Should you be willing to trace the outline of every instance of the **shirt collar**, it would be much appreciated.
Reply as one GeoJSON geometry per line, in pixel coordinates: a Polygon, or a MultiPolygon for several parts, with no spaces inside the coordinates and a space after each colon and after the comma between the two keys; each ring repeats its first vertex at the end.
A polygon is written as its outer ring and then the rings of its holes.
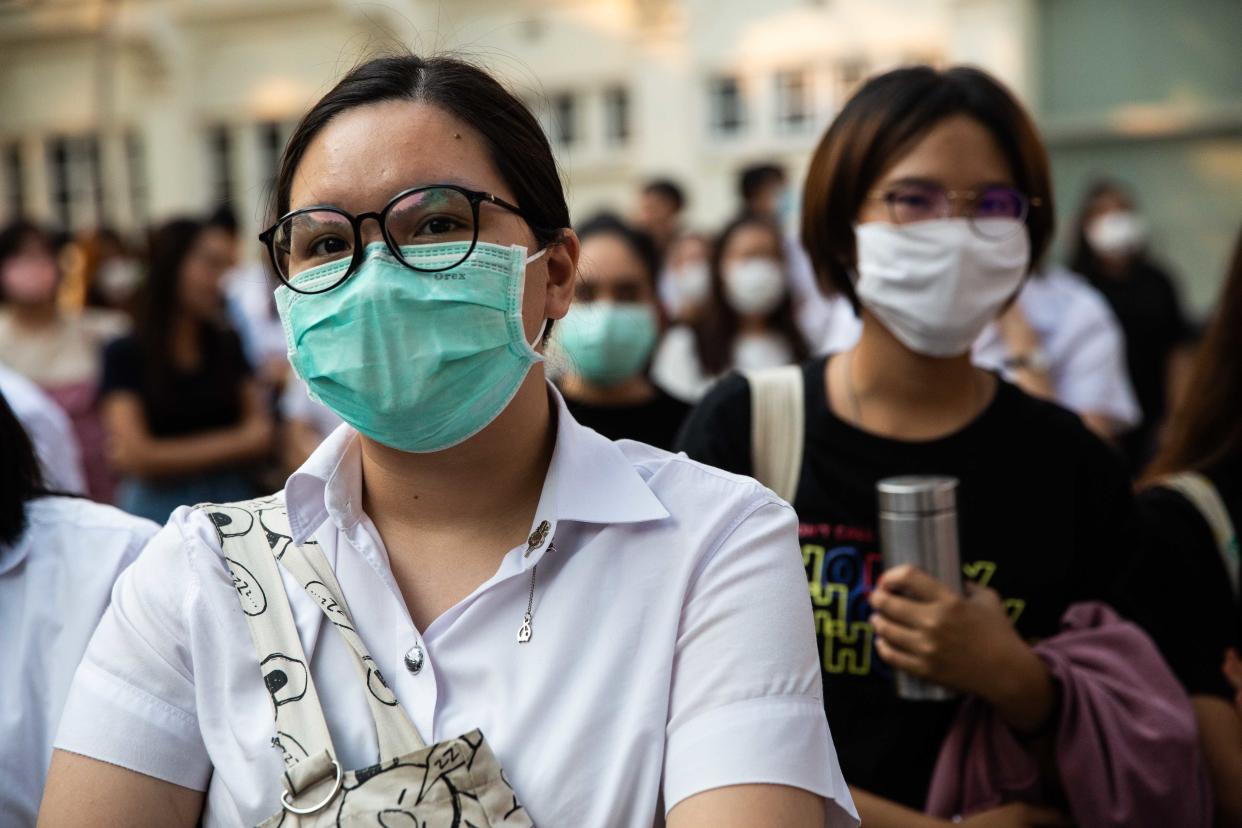
{"type": "MultiPolygon", "coordinates": [[[[630,524],[666,518],[670,515],[631,462],[614,442],[575,422],[559,392],[549,383],[549,394],[557,419],[557,437],[532,528],[532,535],[546,519],[554,536],[556,523],[564,521],[601,524],[630,524]]],[[[357,433],[348,424],[338,427],[286,482],[285,494],[294,543],[303,543],[332,515],[346,523],[355,522],[361,515],[360,447],[357,433]]]]}

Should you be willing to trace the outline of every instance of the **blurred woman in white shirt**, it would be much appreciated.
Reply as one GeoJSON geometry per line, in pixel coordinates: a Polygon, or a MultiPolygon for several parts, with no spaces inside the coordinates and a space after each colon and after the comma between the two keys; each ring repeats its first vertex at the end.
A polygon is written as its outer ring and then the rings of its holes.
{"type": "Polygon", "coordinates": [[[108,602],[115,578],[159,528],[155,524],[79,497],[54,494],[44,482],[42,467],[31,441],[4,396],[0,395],[0,544],[0,665],[0,768],[0,820],[7,826],[34,825],[51,754],[54,735],[75,669],[108,602]]]}

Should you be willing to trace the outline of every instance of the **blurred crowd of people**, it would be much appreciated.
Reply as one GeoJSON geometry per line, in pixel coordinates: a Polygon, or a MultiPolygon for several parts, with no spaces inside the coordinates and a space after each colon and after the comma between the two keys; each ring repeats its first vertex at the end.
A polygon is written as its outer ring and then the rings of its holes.
{"type": "MultiPolygon", "coordinates": [[[[47,438],[51,480],[64,489],[161,521],[179,504],[244,497],[295,469],[341,420],[313,400],[287,363],[285,340],[271,295],[276,282],[261,263],[244,262],[233,213],[224,206],[210,216],[178,218],[153,229],[147,239],[128,241],[108,228],[68,237],[23,219],[0,231],[0,376],[9,395],[37,413],[36,436],[47,438]]],[[[715,232],[686,225],[686,190],[668,178],[643,185],[631,212],[599,213],[577,227],[585,248],[575,309],[554,338],[553,373],[578,417],[609,437],[637,439],[670,450],[692,406],[728,373],[775,367],[850,348],[860,336],[860,319],[843,295],[823,292],[793,228],[794,189],[781,166],[765,162],[739,172],[737,215],[715,232]]],[[[1070,408],[1099,436],[1119,447],[1135,477],[1152,458],[1163,425],[1183,388],[1197,330],[1182,310],[1175,279],[1149,251],[1147,223],[1122,184],[1100,180],[1082,200],[1067,263],[1046,261],[1007,309],[973,344],[974,359],[1035,395],[1070,408]]]]}
{"type": "MultiPolygon", "coordinates": [[[[796,510],[824,670],[825,706],[844,773],[867,825],[911,825],[912,809],[953,816],[1013,801],[969,787],[986,777],[1014,746],[989,729],[1003,725],[1027,744],[1047,740],[1039,761],[1059,761],[1063,774],[1045,803],[1088,824],[1109,805],[1064,775],[1074,762],[1109,766],[1081,772],[1106,787],[1108,772],[1152,774],[1116,807],[1144,826],[1139,812],[1186,815],[1185,825],[1242,824],[1242,668],[1232,654],[1239,641],[1237,526],[1242,507],[1242,238],[1205,336],[1181,307],[1176,277],[1162,264],[1140,205],[1119,181],[1093,183],[1078,206],[1064,261],[1051,254],[1054,225],[1047,161],[1036,132],[989,79],[894,73],[845,110],[816,153],[803,198],[780,164],[760,163],[738,172],[736,212],[721,228],[695,227],[684,218],[694,187],[665,178],[643,184],[630,204],[576,223],[581,250],[573,307],[550,331],[548,371],[577,421],[612,439],[635,439],[737,473],[763,477],[755,376],[781,366],[802,366],[805,437],[792,488],[780,492],[796,510]],[[917,571],[881,571],[876,554],[874,484],[879,477],[948,472],[961,480],[966,574],[981,587],[964,599],[917,571]],[[1066,631],[1110,626],[1106,617],[1070,614],[1085,602],[1105,603],[1140,622],[1151,640],[1117,637],[1038,650],[1039,659],[1001,661],[992,654],[1017,652],[1006,636],[1047,643],[1066,631]],[[905,669],[984,700],[988,708],[962,736],[959,708],[906,702],[886,690],[894,669],[905,669]],[[1066,719],[1101,711],[1100,686],[1133,680],[1159,699],[1126,698],[1093,729],[1066,719]],[[913,229],[949,221],[970,238],[954,249],[913,229]],[[991,221],[1026,223],[1021,240],[988,236],[991,221]],[[946,738],[959,738],[957,781],[946,781],[946,738]],[[1123,737],[1125,703],[1145,732],[1123,737]],[[986,375],[952,362],[963,351],[986,375]],[[1161,773],[1185,787],[1167,791],[1161,773]],[[1030,680],[1015,690],[997,679],[1030,680]],[[1150,750],[1145,762],[1119,756],[1150,750]],[[1088,671],[1113,677],[1093,685],[1088,671]]],[[[167,221],[137,241],[104,229],[68,238],[23,220],[0,231],[0,391],[36,447],[45,492],[81,495],[162,524],[179,505],[237,501],[278,489],[341,422],[290,368],[271,273],[245,256],[233,217],[225,210],[167,221]]],[[[991,825],[1058,824],[1025,809],[991,825]]]]}

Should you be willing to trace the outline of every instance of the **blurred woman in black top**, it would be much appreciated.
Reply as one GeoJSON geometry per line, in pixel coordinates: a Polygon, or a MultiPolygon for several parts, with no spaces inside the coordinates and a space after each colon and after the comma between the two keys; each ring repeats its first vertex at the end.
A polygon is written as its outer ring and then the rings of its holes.
{"type": "Polygon", "coordinates": [[[225,323],[219,281],[231,263],[231,242],[224,233],[195,220],[178,218],[154,231],[150,245],[149,272],[140,298],[134,334],[113,342],[106,350],[101,396],[114,464],[124,476],[117,503],[129,512],[163,523],[177,506],[209,501],[229,501],[252,496],[246,467],[270,452],[273,434],[272,419],[243,353],[238,335],[225,323]]]}
{"type": "Polygon", "coordinates": [[[1120,439],[1132,474],[1137,475],[1152,456],[1171,398],[1177,397],[1177,378],[1185,373],[1189,357],[1186,345],[1193,334],[1184,315],[1172,275],[1151,259],[1147,248],[1148,228],[1129,194],[1115,182],[1099,181],[1088,190],[1079,215],[1071,269],[1085,276],[1104,296],[1113,309],[1125,334],[1127,362],[1131,381],[1143,415],[1139,426],[1120,439]]]}

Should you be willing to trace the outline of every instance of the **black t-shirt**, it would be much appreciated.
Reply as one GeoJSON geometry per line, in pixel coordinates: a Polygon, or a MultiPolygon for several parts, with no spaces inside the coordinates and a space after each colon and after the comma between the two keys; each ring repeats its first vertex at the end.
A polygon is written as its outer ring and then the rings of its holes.
{"type": "MultiPolygon", "coordinates": [[[[1235,693],[1220,671],[1226,648],[1233,647],[1242,651],[1242,609],[1234,594],[1212,530],[1196,506],[1174,490],[1158,487],[1145,490],[1137,498],[1146,542],[1143,569],[1153,574],[1132,589],[1137,599],[1154,610],[1140,619],[1161,648],[1161,652],[1190,695],[1210,695],[1232,700],[1235,693]]],[[[1208,471],[1208,475],[1224,501],[1234,526],[1242,528],[1242,462],[1208,471]]]]}
{"type": "Polygon", "coordinates": [[[1133,472],[1137,473],[1150,457],[1155,433],[1166,412],[1167,366],[1169,354],[1191,336],[1190,327],[1184,315],[1171,277],[1164,271],[1145,261],[1138,261],[1123,280],[1096,275],[1091,281],[1112,307],[1125,337],[1128,372],[1142,413],[1142,423],[1122,441],[1133,472]]]}
{"type": "Polygon", "coordinates": [[[105,350],[100,396],[116,390],[137,394],[142,403],[148,429],[156,437],[177,437],[233,426],[240,421],[243,411],[242,386],[252,372],[237,335],[233,330],[212,327],[204,330],[202,338],[202,357],[196,369],[188,372],[170,367],[163,377],[154,376],[141,344],[134,336],[127,336],[110,343],[105,350]]]}
{"type": "Polygon", "coordinates": [[[591,428],[610,439],[631,439],[664,449],[672,449],[678,432],[690,412],[690,406],[657,387],[655,396],[638,404],[618,406],[600,406],[576,401],[566,397],[567,406],[575,419],[581,424],[591,428]]]}
{"type": "MultiPolygon", "coordinates": [[[[1108,598],[1121,565],[1117,532],[1132,520],[1133,508],[1128,481],[1119,459],[1068,411],[1030,397],[1002,380],[987,409],[960,431],[939,439],[917,442],[888,439],[860,430],[837,417],[828,407],[824,357],[804,364],[806,430],[801,479],[794,501],[821,654],[827,715],[846,779],[868,791],[922,809],[934,762],[958,704],[901,700],[895,694],[892,671],[875,653],[868,598],[883,568],[877,534],[876,482],[886,477],[910,474],[942,474],[959,478],[958,505],[961,556],[965,578],[997,589],[1020,633],[1030,641],[1056,634],[1062,613],[1074,601],[1108,598]]],[[[678,443],[692,458],[741,474],[750,474],[750,388],[743,376],[731,375],[714,387],[688,420],[678,443]]]]}

